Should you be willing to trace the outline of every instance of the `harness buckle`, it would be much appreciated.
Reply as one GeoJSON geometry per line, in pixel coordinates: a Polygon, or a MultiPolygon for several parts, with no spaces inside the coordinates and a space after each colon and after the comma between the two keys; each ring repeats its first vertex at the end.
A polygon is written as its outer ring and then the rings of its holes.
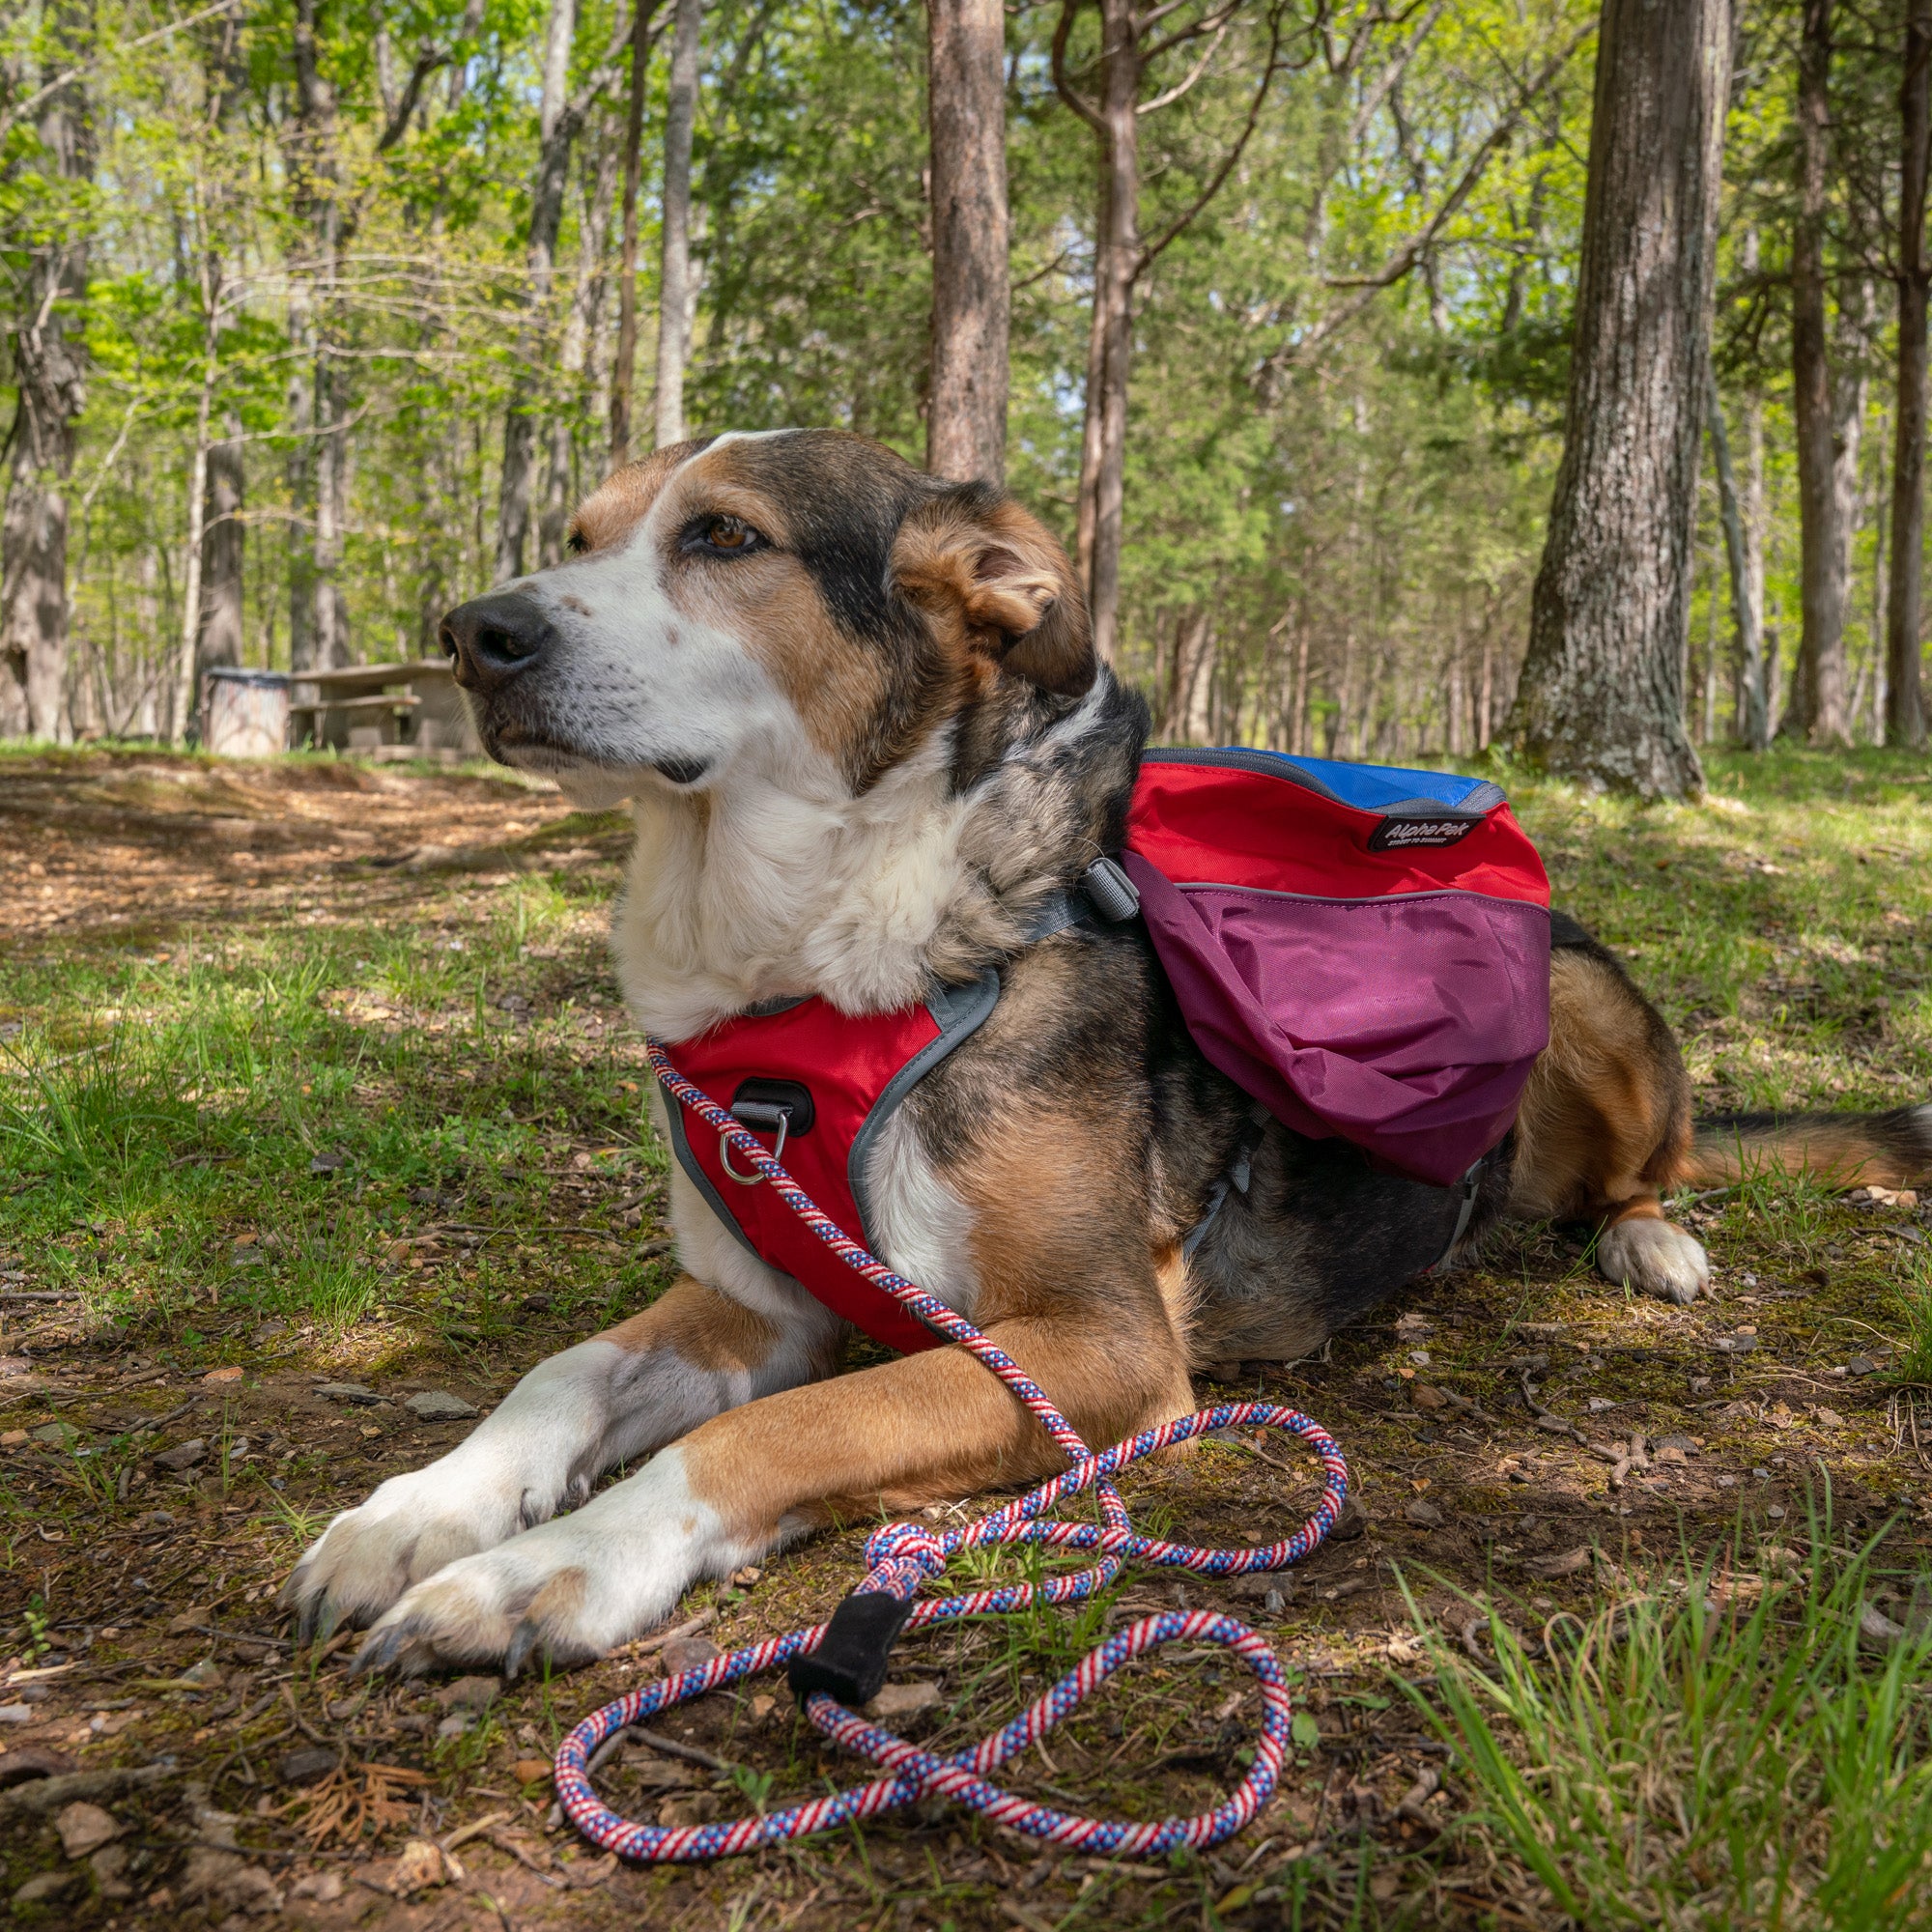
{"type": "MultiPolygon", "coordinates": [[[[734,1103],[731,1113],[741,1125],[755,1131],[776,1129],[776,1142],[771,1155],[775,1160],[782,1158],[792,1108],[787,1105],[781,1106],[751,1099],[742,1099],[734,1103]]],[[[760,1172],[742,1174],[732,1165],[731,1154],[732,1140],[728,1133],[721,1132],[719,1143],[720,1162],[725,1174],[739,1184],[750,1186],[758,1184],[767,1178],[760,1172]]]]}

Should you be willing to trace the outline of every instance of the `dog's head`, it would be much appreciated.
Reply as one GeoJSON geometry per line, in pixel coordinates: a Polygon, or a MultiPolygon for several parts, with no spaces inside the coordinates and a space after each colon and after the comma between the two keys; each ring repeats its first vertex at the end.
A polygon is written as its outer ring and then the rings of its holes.
{"type": "Polygon", "coordinates": [[[1051,693],[1079,695],[1096,675],[1087,613],[1065,552],[1044,527],[998,488],[939,482],[874,442],[838,431],[789,431],[678,443],[615,472],[581,506],[570,530],[571,558],[452,611],[440,632],[490,753],[504,762],[554,776],[585,803],[610,803],[650,784],[701,793],[749,757],[769,777],[864,791],[943,722],[1004,679],[1019,678],[1051,693]]]}

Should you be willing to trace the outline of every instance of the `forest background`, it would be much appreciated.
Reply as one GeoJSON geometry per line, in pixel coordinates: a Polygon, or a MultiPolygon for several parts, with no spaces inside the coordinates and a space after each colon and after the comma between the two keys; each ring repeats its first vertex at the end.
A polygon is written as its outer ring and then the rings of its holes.
{"type": "MultiPolygon", "coordinates": [[[[696,431],[840,424],[925,461],[934,281],[925,9],[915,0],[241,0],[170,10],[144,0],[32,0],[0,21],[0,300],[5,309],[6,578],[0,589],[0,736],[188,736],[199,669],[222,662],[290,668],[434,655],[441,611],[518,570],[558,559],[571,505],[668,415],[696,431]],[[678,18],[696,49],[687,273],[666,322],[665,186],[678,18]]],[[[1594,0],[1172,0],[1144,14],[1137,218],[1117,662],[1149,689],[1164,735],[1388,760],[1480,751],[1507,725],[1561,443],[1592,110],[1594,0]]],[[[1683,703],[1692,738],[1732,738],[1747,728],[1747,627],[1761,634],[1770,724],[1788,718],[1801,633],[1801,535],[1792,414],[1792,260],[1805,188],[1798,115],[1805,57],[1828,113],[1822,217],[1849,733],[1883,741],[1897,312],[1915,265],[1899,260],[1900,94],[1925,10],[1750,0],[1738,11],[1723,159],[1713,356],[1740,544],[1728,566],[1714,464],[1700,481],[1683,703]]],[[[1005,9],[1011,313],[1008,482],[1074,543],[1107,151],[1066,94],[1094,86],[1098,10],[1021,3],[1005,9]]]]}

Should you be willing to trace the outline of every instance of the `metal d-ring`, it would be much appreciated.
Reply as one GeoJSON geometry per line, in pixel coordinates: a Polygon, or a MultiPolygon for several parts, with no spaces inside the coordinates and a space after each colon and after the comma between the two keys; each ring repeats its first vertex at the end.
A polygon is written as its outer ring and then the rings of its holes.
{"type": "MultiPolygon", "coordinates": [[[[721,1164],[728,1177],[740,1184],[749,1186],[757,1184],[767,1178],[761,1173],[741,1174],[734,1168],[731,1158],[732,1140],[729,1132],[721,1132],[719,1147],[721,1164]]],[[[774,1108],[767,1110],[760,1108],[759,1112],[768,1112],[770,1120],[756,1123],[762,1127],[775,1119],[777,1138],[771,1156],[776,1160],[781,1158],[785,1145],[790,1108],[774,1108]]]]}

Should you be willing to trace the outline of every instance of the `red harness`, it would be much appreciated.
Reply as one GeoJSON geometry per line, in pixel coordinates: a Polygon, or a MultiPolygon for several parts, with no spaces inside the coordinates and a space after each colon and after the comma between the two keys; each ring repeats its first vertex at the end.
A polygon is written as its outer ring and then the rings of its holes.
{"type": "MultiPolygon", "coordinates": [[[[665,1049],[675,1069],[755,1131],[782,1135],[775,1145],[787,1170],[824,1210],[876,1253],[882,1248],[866,1179],[866,1165],[880,1133],[909,1091],[984,1022],[999,998],[999,977],[990,971],[971,986],[940,989],[925,1003],[885,1014],[846,1015],[817,997],[733,1017],[696,1038],[665,1049]]],[[[942,1339],[832,1252],[754,1173],[747,1179],[731,1165],[722,1141],[688,1133],[685,1109],[669,1097],[667,1109],[674,1155],[724,1224],[753,1255],[799,1281],[817,1300],[883,1345],[907,1353],[943,1345],[942,1339]]]]}

